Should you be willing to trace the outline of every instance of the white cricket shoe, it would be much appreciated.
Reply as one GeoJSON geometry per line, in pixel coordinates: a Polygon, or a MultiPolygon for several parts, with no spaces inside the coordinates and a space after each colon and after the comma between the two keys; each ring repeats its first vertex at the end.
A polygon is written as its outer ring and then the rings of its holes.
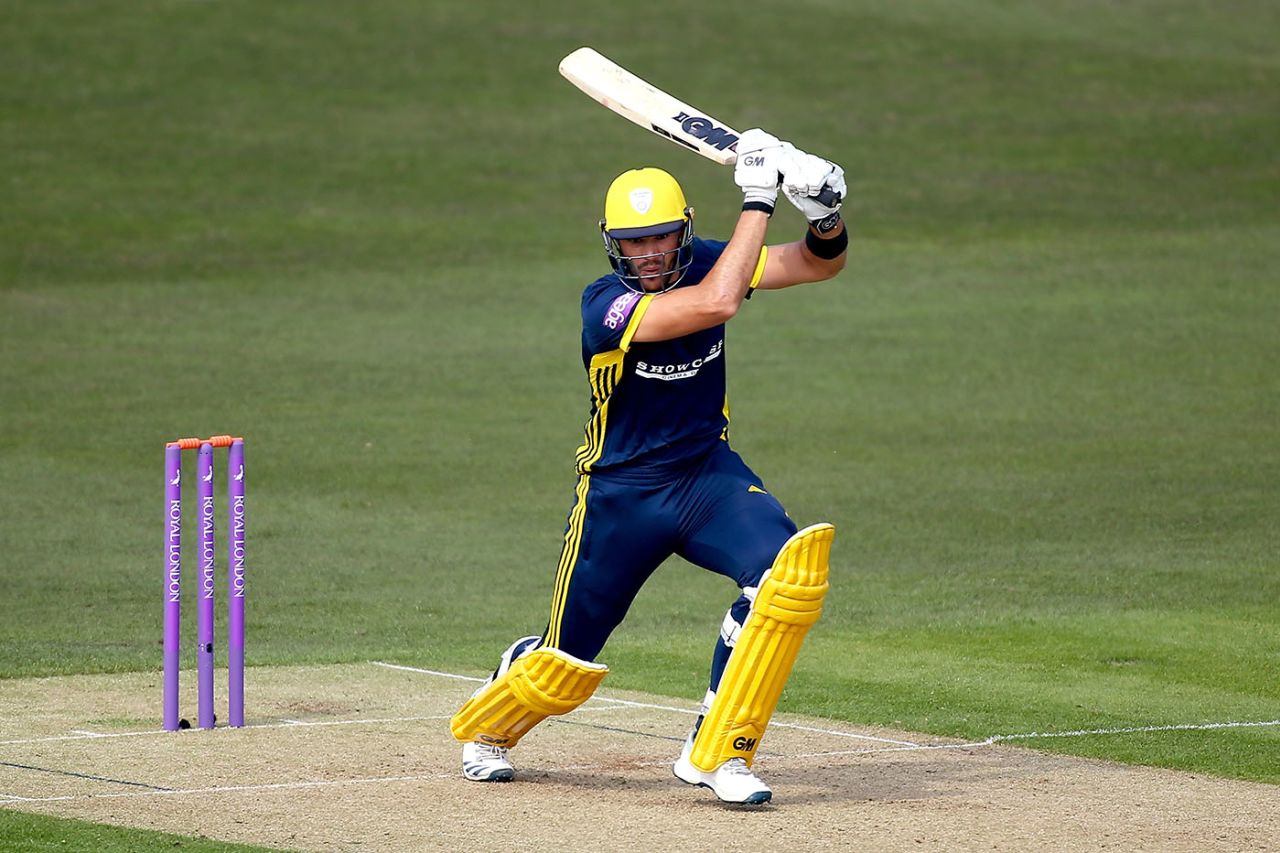
{"type": "Polygon", "coordinates": [[[509,749],[475,741],[463,744],[462,757],[463,776],[468,780],[482,782],[508,782],[513,780],[515,775],[514,768],[509,759],[509,749]]]}
{"type": "Polygon", "coordinates": [[[689,760],[695,734],[691,733],[686,740],[680,756],[673,765],[673,774],[683,782],[709,788],[723,802],[745,805],[760,805],[768,802],[773,794],[770,787],[754,774],[742,758],[729,759],[712,772],[702,771],[689,760]]]}

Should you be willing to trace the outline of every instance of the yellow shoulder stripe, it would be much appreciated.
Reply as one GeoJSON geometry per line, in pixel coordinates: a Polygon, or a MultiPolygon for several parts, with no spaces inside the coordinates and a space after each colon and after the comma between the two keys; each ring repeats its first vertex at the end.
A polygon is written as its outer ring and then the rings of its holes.
{"type": "Polygon", "coordinates": [[[635,307],[619,344],[619,349],[624,353],[629,350],[633,338],[655,294],[647,294],[641,298],[635,307]]]}

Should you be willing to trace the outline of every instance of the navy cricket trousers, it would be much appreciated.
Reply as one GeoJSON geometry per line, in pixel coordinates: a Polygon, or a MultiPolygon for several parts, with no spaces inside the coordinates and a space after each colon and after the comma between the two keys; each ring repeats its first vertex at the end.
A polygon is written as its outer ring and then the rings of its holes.
{"type": "MultiPolygon", "coordinates": [[[[756,587],[783,545],[798,530],[777,499],[765,491],[761,481],[725,441],[719,441],[709,453],[681,469],[660,474],[599,472],[580,475],[556,577],[550,618],[542,645],[558,648],[582,660],[593,661],[625,615],[643,584],[663,561],[675,553],[694,564],[732,579],[741,588],[756,587]]],[[[713,658],[712,688],[717,684],[729,651],[722,639],[713,658]]],[[[742,595],[729,611],[741,625],[751,601],[742,595]]]]}

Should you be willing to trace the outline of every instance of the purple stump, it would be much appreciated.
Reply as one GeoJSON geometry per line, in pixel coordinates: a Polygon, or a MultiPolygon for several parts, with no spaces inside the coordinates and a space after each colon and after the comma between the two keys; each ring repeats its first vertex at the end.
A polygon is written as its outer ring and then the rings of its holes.
{"type": "Polygon", "coordinates": [[[181,547],[182,525],[181,447],[176,444],[165,445],[165,551],[163,573],[163,594],[164,606],[163,629],[163,729],[171,731],[179,729],[179,691],[181,603],[181,547]]]}
{"type": "Polygon", "coordinates": [[[228,632],[228,695],[229,725],[235,727],[244,726],[244,613],[245,581],[245,519],[244,442],[238,439],[232,443],[228,452],[228,632]]]}
{"type": "Polygon", "coordinates": [[[200,545],[198,562],[197,657],[198,698],[198,725],[204,729],[212,729],[214,725],[214,649],[215,557],[213,476],[213,446],[207,442],[201,444],[198,454],[198,506],[200,545]]]}

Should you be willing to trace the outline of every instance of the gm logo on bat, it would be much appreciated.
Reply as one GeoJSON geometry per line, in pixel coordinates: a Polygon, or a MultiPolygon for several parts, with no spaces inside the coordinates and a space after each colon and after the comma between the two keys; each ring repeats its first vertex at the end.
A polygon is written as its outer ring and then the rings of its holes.
{"type": "Polygon", "coordinates": [[[715,122],[704,116],[691,115],[681,110],[672,120],[680,122],[682,130],[689,135],[702,140],[707,144],[720,150],[726,150],[732,148],[738,140],[738,136],[728,129],[716,126],[715,122]]]}

